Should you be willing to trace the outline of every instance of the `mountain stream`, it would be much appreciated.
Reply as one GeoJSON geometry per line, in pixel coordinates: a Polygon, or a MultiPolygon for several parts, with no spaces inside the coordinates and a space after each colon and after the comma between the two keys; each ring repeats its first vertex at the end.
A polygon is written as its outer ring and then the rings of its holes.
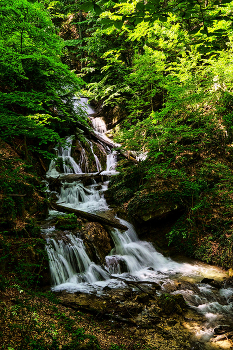
{"type": "MultiPolygon", "coordinates": [[[[94,263],[89,257],[84,244],[82,238],[69,232],[66,233],[68,240],[51,238],[51,234],[55,229],[54,225],[43,230],[47,238],[47,244],[53,291],[61,291],[91,293],[98,295],[104,294],[107,287],[113,289],[126,287],[124,280],[156,282],[162,287],[156,292],[158,294],[168,292],[173,295],[182,294],[190,308],[203,316],[204,323],[192,329],[197,339],[204,344],[213,341],[214,329],[222,325],[233,325],[233,286],[222,283],[220,288],[216,288],[203,278],[213,279],[217,282],[223,281],[226,276],[225,272],[219,268],[195,261],[176,261],[164,256],[155,249],[151,243],[139,240],[133,226],[125,220],[117,219],[128,228],[125,232],[118,229],[111,229],[111,238],[114,243],[114,247],[105,258],[105,266],[94,263]],[[180,288],[175,287],[178,283],[180,288]]],[[[69,183],[64,181],[57,202],[64,206],[100,215],[109,211],[109,207],[104,197],[104,193],[108,186],[108,182],[97,183],[93,180],[92,184],[85,187],[81,181],[77,181],[69,183]]],[[[71,155],[72,137],[67,137],[67,147],[60,147],[56,149],[58,158],[61,158],[63,166],[63,174],[82,174],[82,164],[77,164],[71,155]]],[[[111,151],[109,147],[105,146],[106,156],[106,169],[103,169],[103,173],[113,177],[116,173],[117,153],[111,151]]],[[[107,127],[101,119],[96,120],[92,117],[93,124],[97,133],[104,135],[107,127]]],[[[63,175],[56,170],[56,163],[53,159],[47,175],[54,177],[63,175]]],[[[95,159],[97,172],[101,171],[101,166],[91,144],[92,141],[88,141],[92,150],[95,159]]],[[[55,211],[50,211],[50,218],[62,214],[55,211]]],[[[90,105],[87,112],[92,113],[90,105]]],[[[85,159],[85,149],[82,155],[85,159]]]]}

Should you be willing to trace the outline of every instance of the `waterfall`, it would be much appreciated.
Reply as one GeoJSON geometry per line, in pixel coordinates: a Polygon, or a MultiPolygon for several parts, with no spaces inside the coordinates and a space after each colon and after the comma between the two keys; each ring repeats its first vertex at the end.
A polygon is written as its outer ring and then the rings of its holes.
{"type": "Polygon", "coordinates": [[[81,167],[77,164],[71,155],[71,150],[73,138],[73,136],[71,136],[66,138],[66,143],[65,147],[60,145],[57,149],[56,147],[55,149],[57,153],[57,159],[51,161],[48,172],[47,171],[47,176],[57,176],[60,174],[56,169],[58,163],[60,162],[60,163],[63,168],[63,173],[65,174],[69,174],[76,173],[74,174],[82,173],[81,167]]]}
{"type": "Polygon", "coordinates": [[[106,172],[115,171],[115,170],[117,163],[117,153],[118,152],[114,151],[113,152],[108,154],[107,157],[107,167],[106,172]]]}
{"type": "Polygon", "coordinates": [[[59,285],[66,285],[67,289],[69,289],[69,284],[77,285],[81,283],[93,283],[97,282],[102,279],[107,279],[108,275],[101,267],[93,263],[89,258],[86,252],[85,248],[81,239],[74,236],[68,233],[67,238],[70,243],[66,243],[60,239],[57,243],[54,239],[49,240],[47,247],[47,250],[49,259],[49,263],[51,274],[52,282],[54,286],[59,285]]]}
{"type": "Polygon", "coordinates": [[[80,159],[79,166],[82,170],[84,167],[84,172],[87,173],[89,172],[88,164],[87,160],[87,156],[84,148],[81,148],[81,150],[80,159]]]}
{"type": "Polygon", "coordinates": [[[80,108],[81,107],[89,116],[95,113],[95,112],[91,106],[90,106],[88,102],[88,98],[84,97],[77,97],[73,99],[74,110],[75,108],[77,111],[77,113],[80,108]]]}
{"type": "Polygon", "coordinates": [[[59,203],[63,203],[63,205],[88,212],[94,212],[107,210],[108,208],[104,195],[105,186],[104,183],[101,187],[102,191],[96,189],[96,185],[94,184],[86,187],[80,182],[75,182],[69,183],[65,182],[62,187],[58,202],[59,203]]]}
{"type": "MultiPolygon", "coordinates": [[[[197,335],[201,340],[212,336],[214,327],[225,320],[228,314],[233,312],[233,288],[223,288],[213,293],[213,287],[200,281],[205,277],[217,279],[222,279],[226,275],[222,270],[199,262],[178,262],[164,256],[155,249],[151,243],[139,240],[133,226],[125,220],[119,219],[128,229],[124,232],[117,229],[111,229],[111,235],[114,247],[105,258],[105,264],[100,266],[93,262],[88,255],[82,239],[78,234],[66,233],[65,239],[55,239],[51,233],[56,229],[52,227],[43,230],[47,240],[47,249],[53,286],[52,289],[57,291],[66,290],[72,292],[82,292],[89,293],[94,292],[100,294],[104,293],[104,287],[117,288],[125,286],[123,279],[153,282],[160,284],[162,292],[166,292],[167,285],[181,280],[181,288],[170,294],[182,294],[190,307],[205,316],[206,323],[197,335]],[[195,289],[189,288],[182,289],[182,282],[191,280],[195,283],[195,289]]],[[[64,182],[57,202],[65,206],[89,212],[97,213],[107,211],[109,208],[104,197],[104,193],[107,188],[107,183],[95,184],[84,186],[82,182],[64,182]]],[[[71,156],[72,137],[68,137],[66,141],[67,147],[57,147],[57,155],[62,164],[64,174],[75,173],[80,173],[84,163],[85,149],[81,154],[80,161],[78,165],[71,156]]],[[[111,152],[106,146],[107,158],[106,171],[100,174],[116,175],[117,151],[111,152]]],[[[56,162],[52,161],[48,172],[48,176],[57,176],[56,162]]],[[[92,141],[88,141],[96,163],[97,171],[102,169],[98,158],[94,153],[92,141]]],[[[97,133],[105,130],[102,124],[96,121],[97,133]]],[[[51,215],[57,215],[57,212],[51,212],[51,215]]]]}
{"type": "Polygon", "coordinates": [[[98,118],[93,118],[91,119],[93,127],[94,127],[95,131],[101,134],[103,134],[107,132],[107,128],[105,123],[103,119],[104,118],[96,117],[98,118]]]}
{"type": "Polygon", "coordinates": [[[102,170],[100,162],[97,156],[94,152],[93,147],[93,143],[91,141],[87,140],[90,146],[92,154],[93,154],[95,161],[97,169],[98,172],[102,170]]]}

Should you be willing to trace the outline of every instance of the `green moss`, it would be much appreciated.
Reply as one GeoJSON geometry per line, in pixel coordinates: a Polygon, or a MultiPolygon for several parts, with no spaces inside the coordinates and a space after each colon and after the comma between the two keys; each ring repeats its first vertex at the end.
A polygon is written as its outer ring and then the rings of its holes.
{"type": "Polygon", "coordinates": [[[67,215],[57,217],[57,220],[55,224],[56,229],[67,230],[72,230],[77,228],[78,226],[77,217],[73,214],[65,214],[67,215]]]}

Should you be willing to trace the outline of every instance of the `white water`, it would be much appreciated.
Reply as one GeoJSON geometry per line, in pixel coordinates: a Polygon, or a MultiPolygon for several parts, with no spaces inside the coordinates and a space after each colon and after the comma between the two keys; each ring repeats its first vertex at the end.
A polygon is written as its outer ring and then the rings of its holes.
{"type": "MultiPolygon", "coordinates": [[[[225,277],[225,273],[220,269],[199,262],[185,263],[177,262],[160,254],[150,243],[139,240],[133,226],[124,220],[119,221],[128,227],[125,233],[113,228],[111,235],[115,246],[105,259],[105,267],[100,266],[91,261],[86,252],[85,247],[81,238],[68,233],[65,240],[47,239],[47,248],[54,291],[66,290],[70,292],[103,293],[103,287],[117,288],[125,285],[122,280],[117,280],[116,277],[160,283],[162,292],[166,292],[166,285],[175,281],[190,281],[195,284],[196,289],[188,288],[176,290],[172,294],[182,294],[190,306],[205,317],[206,321],[202,328],[197,329],[196,334],[199,339],[204,342],[208,341],[213,334],[213,329],[219,324],[224,324],[225,319],[229,320],[229,316],[233,311],[233,303],[229,300],[233,295],[233,288],[223,288],[218,291],[209,285],[200,283],[204,277],[219,279],[225,277]]],[[[105,211],[109,209],[104,197],[104,193],[108,184],[102,184],[100,189],[94,184],[85,188],[81,182],[63,184],[58,202],[66,206],[89,212],[105,211]]],[[[71,143],[69,137],[68,141],[70,148],[58,148],[58,156],[64,160],[64,173],[72,172],[70,158],[71,143]]],[[[110,172],[114,173],[117,160],[117,156],[114,152],[108,154],[107,159],[106,173],[110,172]]],[[[44,230],[45,235],[54,231],[54,227],[44,230]]],[[[52,164],[49,170],[50,176],[56,172],[52,164]]]]}
{"type": "Polygon", "coordinates": [[[88,98],[84,97],[80,97],[79,99],[78,97],[73,99],[74,108],[78,111],[80,108],[80,107],[89,115],[91,115],[95,113],[95,112],[92,107],[88,104],[88,98]]]}
{"type": "Polygon", "coordinates": [[[81,152],[80,159],[80,163],[79,165],[82,170],[83,165],[84,167],[84,172],[87,173],[89,172],[88,166],[86,153],[84,148],[83,147],[81,152]]]}
{"type": "Polygon", "coordinates": [[[100,162],[97,156],[94,152],[93,147],[93,143],[90,141],[88,141],[89,145],[90,145],[91,151],[94,157],[97,169],[98,172],[102,170],[100,162]]]}
{"type": "Polygon", "coordinates": [[[117,153],[118,152],[114,151],[113,152],[107,155],[107,167],[106,172],[115,172],[115,171],[117,164],[117,153]]]}
{"type": "Polygon", "coordinates": [[[93,127],[94,127],[95,131],[101,134],[103,134],[107,132],[107,128],[105,123],[103,119],[104,118],[102,118],[96,117],[98,118],[93,118],[91,119],[93,127]]]}
{"type": "Polygon", "coordinates": [[[48,172],[47,171],[47,176],[50,176],[55,177],[60,175],[60,173],[56,169],[59,159],[62,164],[63,168],[63,173],[65,174],[69,174],[76,173],[74,174],[82,173],[81,167],[77,164],[71,155],[71,151],[73,136],[71,136],[66,138],[66,144],[63,148],[63,146],[59,146],[59,147],[55,149],[57,153],[57,159],[51,161],[48,172]]]}
{"type": "Polygon", "coordinates": [[[61,193],[59,197],[58,203],[63,203],[61,204],[75,209],[82,210],[88,212],[94,212],[98,211],[109,210],[103,193],[107,187],[105,184],[101,185],[101,191],[96,189],[96,184],[85,187],[83,185],[81,182],[75,182],[69,183],[65,182],[61,189],[61,193]]]}

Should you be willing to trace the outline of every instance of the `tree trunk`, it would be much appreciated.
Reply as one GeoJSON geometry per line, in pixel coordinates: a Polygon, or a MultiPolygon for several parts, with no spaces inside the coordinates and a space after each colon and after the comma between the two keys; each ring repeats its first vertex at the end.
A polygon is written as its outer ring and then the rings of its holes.
{"type": "Polygon", "coordinates": [[[120,224],[120,222],[119,221],[115,219],[113,220],[107,219],[98,215],[81,211],[76,209],[71,208],[60,205],[54,202],[52,202],[51,206],[52,208],[65,213],[72,213],[79,217],[82,217],[92,222],[97,222],[123,230],[127,230],[128,229],[127,226],[120,224]]]}

